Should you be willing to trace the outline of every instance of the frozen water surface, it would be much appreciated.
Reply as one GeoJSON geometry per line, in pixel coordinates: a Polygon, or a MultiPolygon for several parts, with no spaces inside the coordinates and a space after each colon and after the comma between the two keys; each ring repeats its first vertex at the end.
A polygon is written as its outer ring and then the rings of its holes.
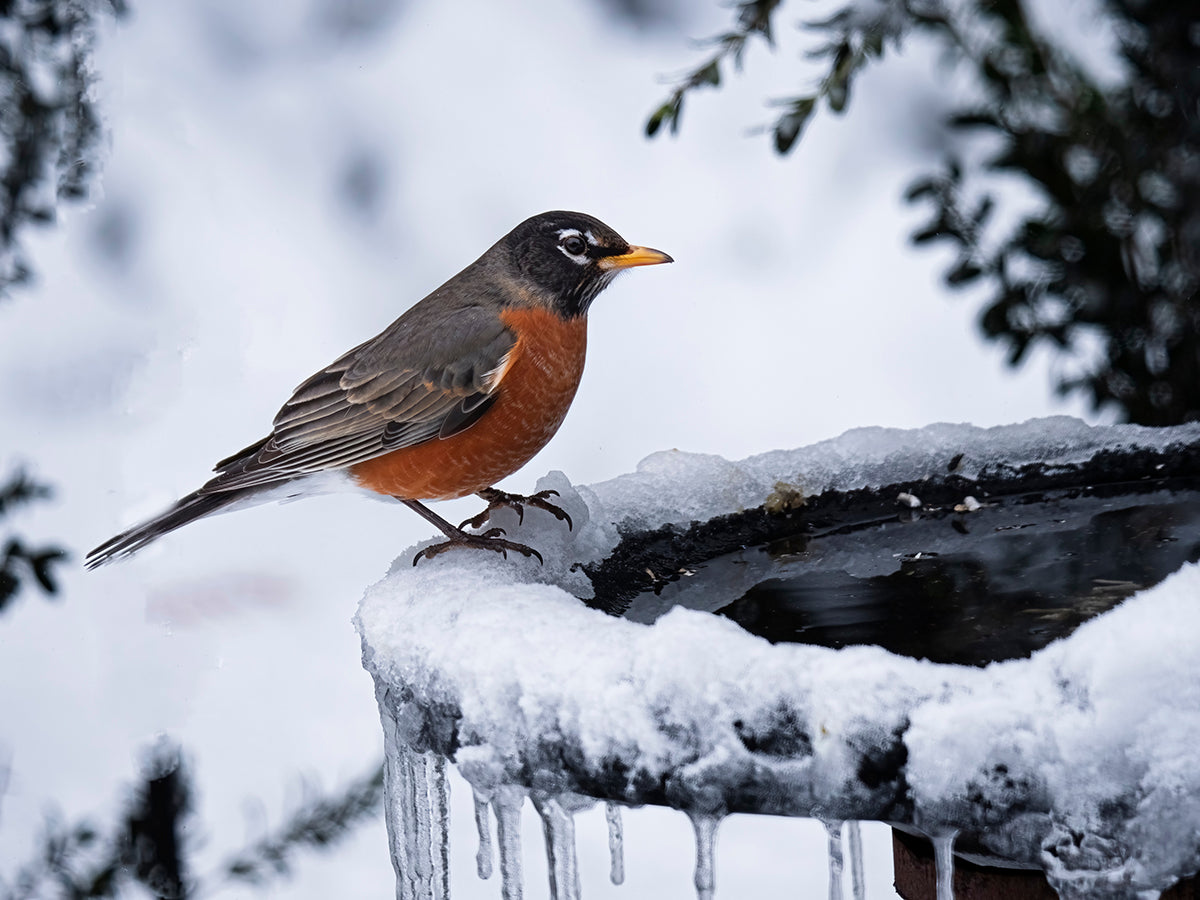
{"type": "Polygon", "coordinates": [[[540,511],[497,523],[543,552],[547,564],[464,551],[412,566],[409,550],[363,598],[358,617],[366,667],[375,679],[388,750],[389,826],[401,897],[440,897],[445,883],[444,777],[435,760],[445,755],[497,813],[504,897],[522,895],[514,854],[516,812],[528,793],[544,820],[554,897],[578,896],[572,815],[590,797],[615,803],[671,805],[692,817],[697,839],[696,891],[703,897],[722,890],[712,857],[721,819],[731,812],[752,812],[820,818],[840,852],[844,822],[875,820],[905,824],[935,837],[941,897],[948,890],[951,852],[1041,867],[1062,897],[1151,896],[1200,867],[1200,665],[1200,569],[1192,563],[1027,658],[968,668],[899,656],[873,646],[824,647],[768,643],[725,618],[676,607],[647,624],[606,615],[579,602],[591,588],[578,563],[595,562],[616,546],[622,528],[685,522],[762,504],[781,482],[812,493],[916,480],[943,470],[951,457],[962,472],[1035,462],[1051,467],[1083,463],[1102,450],[1143,447],[1159,450],[1200,441],[1200,427],[1152,430],[1124,426],[1092,428],[1067,418],[992,429],[939,425],[915,431],[864,429],[801,450],[773,452],[738,462],[671,451],[652,455],[634,473],[591,487],[574,487],[556,473],[537,486],[557,489],[576,526],[571,532],[540,511]]]}

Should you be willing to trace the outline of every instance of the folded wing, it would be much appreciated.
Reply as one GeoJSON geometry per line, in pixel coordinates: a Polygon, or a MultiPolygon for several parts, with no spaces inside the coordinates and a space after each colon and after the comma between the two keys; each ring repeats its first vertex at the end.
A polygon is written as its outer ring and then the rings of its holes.
{"type": "Polygon", "coordinates": [[[394,450],[457,433],[473,424],[491,404],[516,339],[493,312],[476,306],[429,312],[418,305],[377,337],[357,347],[301,384],[277,415],[270,436],[216,465],[217,474],[200,492],[224,492],[265,485],[324,470],[348,467],[394,450]]]}

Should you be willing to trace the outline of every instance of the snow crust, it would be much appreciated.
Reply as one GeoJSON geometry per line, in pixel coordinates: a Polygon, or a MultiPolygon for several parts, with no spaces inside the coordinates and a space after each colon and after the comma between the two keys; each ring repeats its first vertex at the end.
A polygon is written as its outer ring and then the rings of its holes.
{"type": "Polygon", "coordinates": [[[1132,426],[1092,426],[1072,417],[1059,416],[988,428],[957,424],[936,424],[915,430],[875,427],[853,429],[838,437],[795,450],[775,450],[733,462],[714,456],[667,450],[652,454],[639,463],[636,471],[593,486],[590,490],[611,517],[647,528],[674,522],[684,523],[761,505],[779,481],[813,495],[828,489],[846,490],[921,479],[946,472],[949,461],[962,454],[956,471],[969,478],[988,468],[1036,463],[1067,465],[1084,462],[1103,450],[1134,446],[1158,449],[1200,439],[1200,424],[1161,429],[1132,426]]]}
{"type": "Polygon", "coordinates": [[[1200,567],[1191,565],[1031,657],[974,670],[899,657],[874,647],[826,648],[770,644],[720,617],[676,608],[650,626],[607,616],[580,603],[588,585],[574,564],[602,557],[616,543],[618,521],[648,527],[703,518],[761,503],[781,480],[807,492],[909,481],[944,470],[959,453],[964,475],[997,465],[1079,463],[1108,448],[1157,447],[1200,441],[1200,428],[1089,427],[1075,420],[1054,417],[1001,428],[937,425],[914,431],[863,429],[800,450],[772,452],[737,462],[673,451],[655,453],[630,474],[590,487],[574,488],[557,472],[537,485],[558,490],[577,527],[571,532],[540,511],[500,521],[512,538],[539,547],[547,565],[477,553],[451,553],[413,568],[407,551],[361,601],[357,622],[393,748],[436,749],[429,711],[439,710],[455,723],[456,766],[483,798],[518,784],[540,798],[570,795],[589,774],[626,772],[622,800],[666,802],[707,823],[758,798],[760,811],[833,820],[901,819],[935,836],[969,830],[990,853],[1042,867],[1062,896],[1129,896],[1162,889],[1200,866],[1200,665],[1200,567]],[[901,759],[904,803],[896,804],[896,788],[864,776],[864,760],[901,759]]]}

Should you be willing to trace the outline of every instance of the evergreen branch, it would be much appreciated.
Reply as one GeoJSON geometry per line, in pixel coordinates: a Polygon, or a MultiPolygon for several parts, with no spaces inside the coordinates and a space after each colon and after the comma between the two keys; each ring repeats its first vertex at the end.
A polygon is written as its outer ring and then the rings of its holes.
{"type": "MultiPolygon", "coordinates": [[[[54,568],[69,557],[65,550],[51,546],[32,548],[16,537],[10,537],[0,551],[0,611],[4,610],[16,596],[24,582],[32,577],[45,593],[53,596],[58,589],[54,568]]],[[[53,495],[50,488],[29,478],[23,471],[18,470],[0,490],[0,519],[11,514],[13,510],[23,505],[48,499],[53,495]]]]}
{"type": "Polygon", "coordinates": [[[358,824],[377,815],[380,808],[383,788],[383,766],[378,766],[366,775],[353,782],[341,793],[331,796],[314,795],[310,788],[305,791],[310,794],[275,833],[265,836],[239,852],[223,865],[216,881],[238,881],[260,886],[273,877],[290,875],[295,852],[303,848],[325,849],[333,846],[358,824]]]}
{"type": "Polygon", "coordinates": [[[331,849],[353,829],[379,813],[383,787],[383,769],[381,764],[337,794],[319,795],[306,787],[306,798],[279,829],[238,852],[208,879],[191,878],[190,845],[184,839],[192,813],[192,779],[177,747],[164,742],[151,750],[127,807],[104,839],[98,826],[85,818],[69,827],[54,815],[47,817],[36,858],[16,871],[10,883],[0,879],[0,900],[45,900],[50,897],[89,900],[127,896],[130,885],[137,884],[159,900],[190,900],[238,882],[262,888],[276,878],[289,876],[301,849],[331,849]]]}
{"type": "Polygon", "coordinates": [[[706,42],[717,47],[717,51],[703,63],[680,79],[669,96],[649,117],[645,126],[645,134],[650,138],[658,133],[664,124],[668,125],[672,134],[677,133],[680,124],[684,98],[691,92],[700,87],[718,87],[721,82],[721,66],[728,60],[737,71],[741,68],[747,44],[754,38],[761,38],[770,46],[774,45],[771,17],[783,0],[740,0],[735,4],[736,22],[733,29],[706,42]]]}

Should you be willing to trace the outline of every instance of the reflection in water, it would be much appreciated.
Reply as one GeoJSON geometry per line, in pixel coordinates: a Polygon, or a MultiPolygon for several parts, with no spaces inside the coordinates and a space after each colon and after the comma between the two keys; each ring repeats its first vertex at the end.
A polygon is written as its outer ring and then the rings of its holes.
{"type": "Polygon", "coordinates": [[[748,631],[772,641],[836,647],[870,643],[902,655],[949,663],[980,665],[997,660],[1025,657],[1135,593],[1158,583],[1185,563],[1200,560],[1200,492],[1166,491],[1126,499],[1071,499],[1006,508],[983,508],[966,515],[878,528],[875,533],[814,540],[802,536],[709,561],[694,574],[634,603],[628,616],[641,621],[653,620],[674,605],[699,605],[732,619],[748,631]],[[706,583],[738,584],[737,599],[721,605],[711,602],[706,583]]]}

